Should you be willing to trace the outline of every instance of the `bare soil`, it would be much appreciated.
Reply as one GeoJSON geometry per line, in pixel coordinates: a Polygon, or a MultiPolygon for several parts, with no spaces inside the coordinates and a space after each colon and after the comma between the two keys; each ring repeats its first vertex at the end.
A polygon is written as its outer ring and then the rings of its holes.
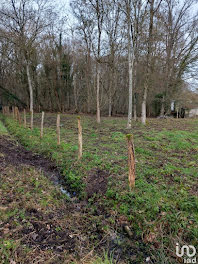
{"type": "Polygon", "coordinates": [[[17,167],[23,165],[32,166],[38,170],[40,170],[46,174],[44,175],[50,175],[51,180],[55,180],[60,177],[60,173],[54,162],[30,151],[25,149],[24,147],[10,137],[8,136],[0,136],[0,150],[1,154],[0,159],[0,172],[5,166],[10,165],[17,167]]]}
{"type": "Polygon", "coordinates": [[[87,178],[86,187],[87,185],[86,189],[87,197],[89,198],[93,196],[95,194],[105,194],[107,190],[107,186],[109,174],[108,172],[100,169],[92,169],[89,173],[87,178]]]}

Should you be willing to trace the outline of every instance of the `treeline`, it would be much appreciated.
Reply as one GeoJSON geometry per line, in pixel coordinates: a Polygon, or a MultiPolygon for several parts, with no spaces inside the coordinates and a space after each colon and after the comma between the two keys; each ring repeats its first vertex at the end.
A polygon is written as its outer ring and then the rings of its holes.
{"type": "Polygon", "coordinates": [[[3,2],[0,8],[0,85],[1,103],[5,105],[17,105],[22,107],[27,106],[31,111],[36,110],[84,112],[89,113],[97,113],[97,121],[100,122],[100,115],[128,114],[128,127],[130,127],[132,116],[141,116],[144,124],[147,116],[156,116],[170,111],[171,102],[177,100],[183,89],[187,89],[185,79],[190,77],[197,62],[198,55],[198,28],[196,8],[196,1],[192,0],[181,1],[171,0],[74,0],[70,2],[72,13],[68,18],[60,17],[64,11],[53,7],[48,0],[8,0],[3,2]]]}

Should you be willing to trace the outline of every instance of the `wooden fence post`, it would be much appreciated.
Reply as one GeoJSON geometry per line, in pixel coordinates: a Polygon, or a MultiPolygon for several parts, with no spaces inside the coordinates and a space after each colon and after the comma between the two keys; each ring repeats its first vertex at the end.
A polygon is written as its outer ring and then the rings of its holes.
{"type": "Polygon", "coordinates": [[[60,115],[58,112],[57,117],[57,144],[60,145],[60,115]]]}
{"type": "Polygon", "coordinates": [[[44,113],[42,110],[41,124],[40,137],[41,138],[43,138],[43,131],[44,117],[44,113]]]}
{"type": "Polygon", "coordinates": [[[81,120],[79,116],[78,119],[78,159],[81,159],[82,155],[82,131],[81,120]]]}
{"type": "Polygon", "coordinates": [[[25,129],[27,125],[26,116],[26,109],[24,109],[24,127],[25,129]]]}
{"type": "Polygon", "coordinates": [[[135,186],[135,154],[133,140],[133,136],[130,134],[126,135],[126,136],[128,144],[128,159],[129,175],[128,174],[129,181],[129,185],[130,189],[134,188],[135,186]]]}
{"type": "Polygon", "coordinates": [[[30,127],[32,131],[33,127],[33,111],[34,110],[30,111],[30,116],[31,114],[30,119],[30,127]]]}

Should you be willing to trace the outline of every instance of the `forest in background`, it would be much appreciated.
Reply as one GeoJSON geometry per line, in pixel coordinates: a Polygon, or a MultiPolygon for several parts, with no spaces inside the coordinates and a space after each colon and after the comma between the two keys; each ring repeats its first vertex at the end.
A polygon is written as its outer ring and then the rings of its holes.
{"type": "Polygon", "coordinates": [[[146,116],[154,116],[163,115],[170,112],[171,101],[175,101],[179,107],[188,107],[189,102],[193,104],[193,94],[189,90],[188,79],[196,79],[198,51],[198,21],[196,1],[192,0],[181,1],[171,0],[73,0],[69,2],[72,12],[68,17],[67,11],[47,0],[10,0],[1,2],[0,11],[0,92],[2,105],[15,105],[36,111],[40,110],[65,112],[65,111],[97,114],[97,120],[99,124],[101,115],[107,115],[128,114],[128,127],[131,126],[132,116],[136,120],[137,116],[141,116],[142,123],[146,123],[146,116]]]}

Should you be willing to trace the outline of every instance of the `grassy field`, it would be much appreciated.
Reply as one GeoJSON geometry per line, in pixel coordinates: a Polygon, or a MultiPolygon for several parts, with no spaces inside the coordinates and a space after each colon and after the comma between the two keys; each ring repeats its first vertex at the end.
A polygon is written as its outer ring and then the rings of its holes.
{"type": "MultiPolygon", "coordinates": [[[[54,160],[61,171],[64,182],[72,196],[81,204],[86,201],[84,213],[83,229],[86,233],[90,244],[99,254],[103,249],[113,256],[114,262],[121,263],[148,263],[165,263],[180,263],[181,259],[177,258],[175,252],[176,243],[198,246],[197,240],[198,234],[198,162],[198,119],[169,119],[165,120],[155,119],[149,119],[145,127],[137,122],[132,124],[132,132],[134,139],[136,162],[136,186],[133,191],[129,191],[128,184],[127,149],[126,136],[129,132],[126,128],[126,118],[103,118],[100,126],[96,123],[94,117],[86,116],[81,117],[83,132],[83,159],[78,161],[77,115],[61,115],[61,146],[56,145],[56,114],[46,114],[44,125],[44,138],[40,140],[40,133],[39,129],[41,114],[35,114],[35,127],[33,131],[24,128],[15,121],[9,118],[3,118],[9,132],[16,137],[25,148],[54,160]],[[116,242],[100,243],[103,237],[116,235],[116,242]],[[124,231],[126,226],[131,230],[128,234],[124,231]]],[[[3,127],[1,131],[6,131],[3,127]]]]}

